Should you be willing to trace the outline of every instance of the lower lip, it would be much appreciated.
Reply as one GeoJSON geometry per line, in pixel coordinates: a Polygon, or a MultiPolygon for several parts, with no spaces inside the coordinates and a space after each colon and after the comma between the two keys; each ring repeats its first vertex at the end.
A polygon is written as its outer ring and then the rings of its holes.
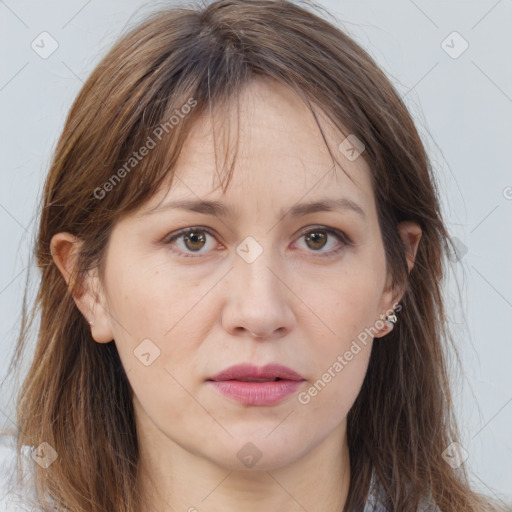
{"type": "Polygon", "coordinates": [[[263,382],[247,382],[232,380],[227,381],[208,381],[217,389],[226,396],[246,405],[253,405],[257,406],[272,405],[279,402],[296,391],[301,386],[304,381],[298,381],[286,380],[263,382]]]}

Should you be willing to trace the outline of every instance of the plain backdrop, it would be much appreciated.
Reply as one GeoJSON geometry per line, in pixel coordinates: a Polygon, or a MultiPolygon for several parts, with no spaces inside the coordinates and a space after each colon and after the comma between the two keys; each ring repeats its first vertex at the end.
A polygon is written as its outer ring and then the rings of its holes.
{"type": "MultiPolygon", "coordinates": [[[[460,349],[463,373],[453,373],[457,412],[462,432],[460,443],[467,452],[467,464],[476,487],[503,500],[512,501],[512,164],[512,69],[510,55],[512,48],[512,0],[447,1],[443,0],[346,1],[324,0],[320,3],[338,19],[338,23],[376,59],[398,89],[414,117],[437,174],[446,223],[459,245],[446,291],[451,323],[460,349]]],[[[40,191],[57,140],[74,97],[97,62],[122,31],[159,6],[168,5],[173,2],[74,0],[32,1],[0,0],[0,40],[2,51],[0,78],[0,351],[0,379],[4,379],[16,337],[40,191]]],[[[16,384],[9,380],[2,386],[0,404],[0,426],[15,428],[13,394],[16,384]]]]}

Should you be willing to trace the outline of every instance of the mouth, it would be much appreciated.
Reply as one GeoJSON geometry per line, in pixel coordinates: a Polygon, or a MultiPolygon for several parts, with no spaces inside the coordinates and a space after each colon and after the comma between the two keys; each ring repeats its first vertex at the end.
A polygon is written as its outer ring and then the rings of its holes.
{"type": "Polygon", "coordinates": [[[292,369],[281,365],[272,364],[261,368],[248,364],[243,364],[230,367],[211,378],[206,380],[225,397],[245,405],[258,406],[267,406],[277,404],[297,390],[305,381],[303,377],[292,369]]]}

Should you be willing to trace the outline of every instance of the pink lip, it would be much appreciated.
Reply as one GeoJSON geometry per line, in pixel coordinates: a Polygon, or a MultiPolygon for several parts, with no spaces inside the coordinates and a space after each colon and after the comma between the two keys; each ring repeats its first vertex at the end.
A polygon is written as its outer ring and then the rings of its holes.
{"type": "Polygon", "coordinates": [[[305,379],[292,369],[276,364],[270,364],[263,367],[259,367],[249,364],[239,364],[228,368],[211,378],[207,380],[224,395],[246,405],[271,405],[277,403],[298,389],[305,379]],[[243,379],[270,379],[266,382],[244,382],[243,379]],[[274,381],[277,378],[281,380],[274,381]]]}

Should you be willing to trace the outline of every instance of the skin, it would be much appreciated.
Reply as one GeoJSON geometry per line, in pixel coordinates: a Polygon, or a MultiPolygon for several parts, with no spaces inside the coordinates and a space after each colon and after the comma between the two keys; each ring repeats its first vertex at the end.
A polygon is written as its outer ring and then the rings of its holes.
{"type": "MultiPolygon", "coordinates": [[[[298,392],[307,390],[348,350],[359,333],[372,326],[402,298],[390,285],[368,166],[362,157],[350,162],[340,153],[338,159],[355,184],[340,169],[332,170],[333,163],[310,111],[293,92],[272,81],[253,80],[241,97],[239,153],[232,181],[225,193],[218,187],[211,119],[205,115],[191,132],[176,168],[178,177],[170,190],[164,186],[146,205],[114,226],[106,255],[104,282],[92,271],[82,294],[74,299],[87,320],[95,320],[90,332],[97,343],[115,342],[134,392],[134,403],[141,454],[141,484],[151,498],[148,510],[225,512],[237,510],[278,512],[342,510],[351,481],[345,419],[359,392],[364,378],[373,342],[388,342],[371,338],[352,359],[308,404],[299,403],[298,392]],[[262,365],[276,361],[295,370],[306,379],[300,390],[273,406],[245,406],[225,397],[204,380],[240,361],[262,365]],[[365,218],[350,210],[322,211],[295,218],[279,215],[297,203],[347,196],[364,210],[365,218]],[[236,214],[225,218],[169,208],[147,213],[170,199],[218,200],[233,208],[236,214]],[[205,242],[186,242],[183,237],[166,244],[166,237],[184,227],[209,227],[205,242]],[[237,254],[236,247],[249,235],[262,247],[262,254],[250,264],[237,254]],[[142,340],[150,338],[161,354],[147,367],[133,353],[142,340]],[[236,455],[249,441],[262,453],[261,459],[250,469],[236,455]],[[354,243],[346,245],[334,235],[308,242],[307,233],[321,233],[325,226],[343,231],[354,243]]],[[[67,282],[81,241],[66,232],[52,238],[52,255],[67,282]]],[[[411,271],[422,229],[409,220],[398,225],[411,271]]],[[[321,123],[331,148],[336,148],[345,137],[321,116],[321,123]]],[[[374,335],[378,339],[390,331],[385,326],[374,335]]]]}

